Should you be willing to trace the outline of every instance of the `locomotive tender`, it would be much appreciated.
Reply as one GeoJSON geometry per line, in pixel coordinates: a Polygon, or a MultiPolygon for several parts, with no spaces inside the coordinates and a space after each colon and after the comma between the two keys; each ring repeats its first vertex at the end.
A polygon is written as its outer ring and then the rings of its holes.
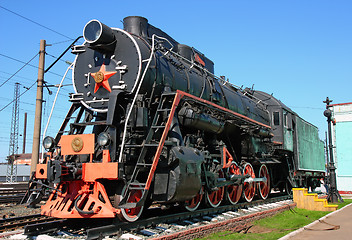
{"type": "Polygon", "coordinates": [[[241,89],[214,75],[214,63],[196,49],[179,43],[162,31],[149,24],[146,18],[133,16],[123,19],[124,29],[111,28],[96,20],[89,21],[84,28],[85,44],[72,47],[72,53],[77,55],[73,66],[73,84],[75,93],[70,96],[71,106],[56,137],[46,137],[42,143],[48,152],[36,169],[35,178],[45,183],[54,183],[56,187],[42,209],[42,214],[64,218],[119,218],[125,221],[136,221],[144,209],[155,203],[166,205],[179,204],[189,211],[195,211],[203,201],[210,207],[218,207],[223,201],[235,205],[243,195],[245,201],[251,201],[257,193],[261,199],[266,199],[273,188],[289,191],[290,186],[315,186],[316,180],[325,174],[320,162],[325,163],[323,149],[315,127],[298,117],[295,113],[269,94],[249,89],[241,89]],[[299,160],[314,161],[320,166],[306,170],[299,160]],[[307,159],[301,156],[303,143],[315,153],[307,159]],[[312,132],[313,136],[299,133],[301,129],[312,132]],[[300,129],[295,126],[303,123],[300,129]]]}

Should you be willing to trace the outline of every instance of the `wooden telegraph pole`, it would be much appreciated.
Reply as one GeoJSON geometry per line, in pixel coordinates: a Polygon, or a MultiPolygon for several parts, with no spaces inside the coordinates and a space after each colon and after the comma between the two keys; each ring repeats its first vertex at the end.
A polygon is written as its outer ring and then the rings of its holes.
{"type": "Polygon", "coordinates": [[[31,175],[36,171],[36,167],[39,160],[40,141],[41,127],[42,110],[43,94],[44,69],[45,57],[45,51],[46,43],[45,39],[40,41],[39,62],[38,70],[37,89],[36,101],[35,120],[34,124],[33,143],[32,147],[31,170],[31,175]]]}

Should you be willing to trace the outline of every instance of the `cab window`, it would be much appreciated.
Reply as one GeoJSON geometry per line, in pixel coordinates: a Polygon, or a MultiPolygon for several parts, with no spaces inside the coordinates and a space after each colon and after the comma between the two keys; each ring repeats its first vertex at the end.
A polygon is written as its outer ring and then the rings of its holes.
{"type": "Polygon", "coordinates": [[[279,112],[273,112],[273,123],[275,126],[280,125],[280,123],[279,112]]]}
{"type": "Polygon", "coordinates": [[[288,121],[287,123],[288,118],[288,114],[285,110],[283,117],[284,117],[283,121],[284,127],[287,127],[288,125],[288,121]]]}

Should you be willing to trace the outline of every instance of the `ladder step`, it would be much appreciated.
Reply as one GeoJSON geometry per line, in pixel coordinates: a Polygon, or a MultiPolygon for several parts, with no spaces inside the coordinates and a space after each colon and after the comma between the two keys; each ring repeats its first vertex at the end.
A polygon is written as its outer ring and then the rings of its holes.
{"type": "Polygon", "coordinates": [[[135,165],[142,166],[151,166],[154,164],[144,163],[138,163],[135,165]]]}
{"type": "Polygon", "coordinates": [[[161,125],[159,126],[151,126],[151,128],[156,129],[166,128],[164,127],[166,126],[161,125]]]}
{"type": "Polygon", "coordinates": [[[135,185],[140,186],[144,186],[147,184],[145,183],[135,182],[131,182],[130,184],[131,185],[129,186],[134,185],[137,186],[135,185]]]}
{"type": "Polygon", "coordinates": [[[158,112],[162,112],[169,111],[172,109],[166,109],[168,108],[164,109],[157,109],[158,112]]]}
{"type": "MultiPolygon", "coordinates": [[[[159,145],[159,143],[148,143],[150,144],[147,143],[143,145],[146,147],[158,147],[159,145]]],[[[165,140],[164,145],[169,146],[175,145],[174,144],[174,142],[170,141],[166,141],[165,140]]]]}
{"type": "Polygon", "coordinates": [[[132,190],[144,190],[144,189],[146,185],[145,183],[133,182],[131,184],[130,182],[129,189],[132,190]]]}
{"type": "Polygon", "coordinates": [[[157,143],[153,144],[144,144],[144,146],[149,147],[157,147],[160,145],[157,143]]]}
{"type": "Polygon", "coordinates": [[[133,187],[133,186],[128,189],[132,190],[144,190],[144,187],[133,187]]]}
{"type": "Polygon", "coordinates": [[[163,92],[162,97],[165,96],[173,96],[177,94],[175,92],[171,92],[169,93],[164,93],[163,92]]]}

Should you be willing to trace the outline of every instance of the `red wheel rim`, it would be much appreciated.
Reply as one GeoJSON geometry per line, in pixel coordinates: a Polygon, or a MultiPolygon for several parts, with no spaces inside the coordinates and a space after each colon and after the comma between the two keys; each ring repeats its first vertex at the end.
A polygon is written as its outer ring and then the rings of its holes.
{"type": "MultiPolygon", "coordinates": [[[[221,204],[224,194],[224,187],[219,187],[218,190],[213,191],[209,192],[206,193],[206,196],[207,204],[211,206],[212,207],[217,207],[221,204]]],[[[224,176],[224,175],[221,169],[219,172],[219,178],[223,178],[224,176]]]]}
{"type": "Polygon", "coordinates": [[[195,211],[199,206],[203,198],[203,186],[202,189],[200,193],[199,193],[193,198],[191,200],[185,201],[185,208],[189,211],[195,211]]]}
{"type": "MultiPolygon", "coordinates": [[[[142,191],[140,190],[133,190],[132,189],[131,194],[127,202],[128,203],[135,203],[137,202],[141,199],[142,195],[142,191]]],[[[141,211],[141,207],[137,207],[135,208],[125,209],[126,214],[130,217],[133,218],[137,216],[140,212],[141,211]]]]}
{"type": "MultiPolygon", "coordinates": [[[[138,220],[142,213],[144,206],[139,206],[139,207],[124,209],[123,207],[121,210],[121,214],[119,215],[120,219],[125,220],[123,221],[133,222],[137,220],[138,220]]],[[[142,190],[140,190],[132,189],[129,197],[126,203],[137,203],[141,199],[143,194],[142,190]]],[[[134,187],[139,187],[137,186],[131,186],[134,187]]],[[[123,193],[125,190],[124,188],[123,193]]]]}
{"type": "MultiPolygon", "coordinates": [[[[244,182],[243,187],[243,191],[244,197],[247,202],[251,202],[254,197],[255,193],[255,185],[257,185],[253,182],[244,182]]],[[[255,175],[254,170],[251,164],[249,163],[244,164],[243,175],[247,175],[248,174],[251,178],[255,178],[255,175]]]]}
{"type": "Polygon", "coordinates": [[[270,190],[270,177],[268,169],[265,164],[261,165],[259,172],[259,178],[265,177],[266,179],[266,181],[260,182],[258,184],[259,188],[259,192],[262,199],[266,199],[268,197],[270,190]]]}
{"type": "MultiPolygon", "coordinates": [[[[240,199],[242,191],[242,185],[231,185],[227,187],[226,196],[227,201],[231,203],[232,204],[236,204],[240,199]]],[[[228,169],[228,172],[230,176],[233,175],[242,175],[240,169],[237,165],[238,164],[233,163],[228,169]]]]}

